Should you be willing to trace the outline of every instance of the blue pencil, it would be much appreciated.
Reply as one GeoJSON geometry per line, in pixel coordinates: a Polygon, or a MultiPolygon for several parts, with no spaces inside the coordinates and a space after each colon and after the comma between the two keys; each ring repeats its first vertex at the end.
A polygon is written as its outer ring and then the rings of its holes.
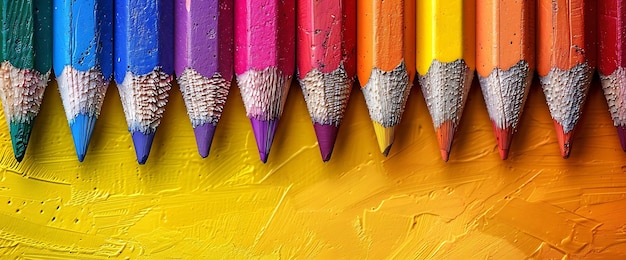
{"type": "Polygon", "coordinates": [[[112,73],[112,3],[107,0],[53,0],[53,66],[66,115],[72,134],[77,155],[79,161],[83,161],[101,108],[112,73]]]}
{"type": "Polygon", "coordinates": [[[144,164],[148,157],[154,136],[163,114],[171,86],[173,71],[173,14],[174,8],[172,0],[115,0],[115,56],[114,73],[124,110],[129,130],[131,132],[136,154],[139,164],[144,164]]]}

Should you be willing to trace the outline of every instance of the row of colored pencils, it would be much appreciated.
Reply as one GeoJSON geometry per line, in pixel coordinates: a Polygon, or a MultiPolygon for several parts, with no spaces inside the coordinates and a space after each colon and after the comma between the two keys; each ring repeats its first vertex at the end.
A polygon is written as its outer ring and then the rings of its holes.
{"type": "Polygon", "coordinates": [[[83,161],[110,80],[114,79],[118,87],[139,163],[145,163],[166,104],[173,77],[177,78],[195,134],[199,153],[203,157],[208,156],[214,133],[235,74],[256,140],[261,160],[266,163],[294,72],[302,88],[324,162],[329,160],[354,81],[358,79],[368,107],[381,152],[387,155],[393,142],[395,128],[401,120],[407,97],[417,76],[436,130],[442,158],[447,161],[454,135],[459,124],[470,86],[476,70],[493,126],[502,159],[506,159],[535,70],[539,76],[556,129],[563,158],[569,157],[574,129],[579,119],[594,69],[598,65],[604,90],[622,145],[626,147],[626,0],[561,0],[517,1],[493,0],[366,1],[328,0],[156,0],[150,1],[128,0],[29,0],[19,1],[3,0],[0,9],[2,24],[0,47],[0,90],[16,158],[23,159],[34,120],[40,105],[49,72],[53,66],[79,160],[83,161]]]}

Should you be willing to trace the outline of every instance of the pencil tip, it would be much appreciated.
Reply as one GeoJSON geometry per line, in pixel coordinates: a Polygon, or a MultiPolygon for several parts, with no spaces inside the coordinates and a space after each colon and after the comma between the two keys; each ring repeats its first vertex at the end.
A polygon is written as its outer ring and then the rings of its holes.
{"type": "Polygon", "coordinates": [[[444,162],[448,162],[449,158],[449,151],[441,149],[440,148],[440,153],[442,158],[444,162]]]}
{"type": "Polygon", "coordinates": [[[389,153],[395,137],[395,129],[393,126],[389,127],[385,127],[379,123],[373,120],[373,124],[378,143],[380,151],[384,156],[388,156],[389,153]]]}
{"type": "Polygon", "coordinates": [[[210,123],[204,123],[206,124],[199,125],[194,128],[194,132],[197,145],[198,151],[201,157],[204,158],[208,157],[212,143],[213,138],[216,126],[210,123]]]}
{"type": "Polygon", "coordinates": [[[382,154],[386,157],[388,157],[388,155],[390,151],[392,145],[390,144],[383,152],[382,150],[382,154]]]}
{"type": "Polygon", "coordinates": [[[32,130],[32,123],[23,123],[11,122],[9,128],[10,126],[10,132],[14,154],[15,159],[19,162],[21,162],[25,156],[25,154],[29,140],[32,130]]]}
{"type": "Polygon", "coordinates": [[[323,162],[326,162],[330,160],[334,147],[335,142],[337,137],[338,127],[330,124],[325,124],[313,123],[314,128],[318,142],[323,162]]]}
{"type": "Polygon", "coordinates": [[[139,164],[141,165],[145,164],[148,158],[150,152],[154,137],[155,133],[148,133],[146,134],[139,131],[134,131],[130,134],[132,134],[133,143],[135,148],[136,156],[139,164]]]}
{"type": "Polygon", "coordinates": [[[266,164],[270,151],[273,141],[278,121],[277,119],[271,120],[259,120],[254,118],[250,118],[257,145],[261,161],[266,164]]]}
{"type": "Polygon", "coordinates": [[[436,129],[439,146],[442,158],[446,163],[449,159],[449,156],[456,128],[451,120],[446,120],[436,129]]]}
{"type": "Polygon", "coordinates": [[[71,131],[76,152],[79,162],[83,162],[87,152],[91,137],[93,133],[94,128],[97,118],[86,114],[77,114],[69,123],[70,129],[71,131]]]}
{"type": "Polygon", "coordinates": [[[618,126],[617,129],[618,135],[622,149],[626,152],[626,125],[620,125],[622,126],[618,126]]]}
{"type": "Polygon", "coordinates": [[[560,124],[555,120],[553,120],[554,123],[560,150],[561,152],[561,156],[565,159],[569,158],[571,150],[571,146],[573,141],[572,137],[574,132],[574,130],[570,131],[566,133],[564,130],[562,125],[560,124]]]}
{"type": "Polygon", "coordinates": [[[493,126],[497,141],[500,157],[502,160],[506,160],[508,158],[509,150],[511,145],[511,141],[514,133],[514,129],[511,127],[501,128],[497,127],[494,122],[493,126]]]}

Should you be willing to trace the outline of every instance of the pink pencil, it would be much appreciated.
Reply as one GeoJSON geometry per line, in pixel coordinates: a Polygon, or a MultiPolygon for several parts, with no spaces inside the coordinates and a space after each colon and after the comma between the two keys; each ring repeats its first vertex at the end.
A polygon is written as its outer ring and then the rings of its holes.
{"type": "Polygon", "coordinates": [[[332,153],[338,129],[348,102],[356,70],[355,52],[356,48],[356,2],[348,0],[298,0],[298,29],[297,33],[298,41],[298,77],[315,130],[323,160],[328,161],[332,153]]]}
{"type": "Polygon", "coordinates": [[[257,1],[235,0],[235,72],[247,114],[251,121],[261,160],[266,163],[269,154],[278,122],[281,115],[295,68],[295,0],[261,0],[257,1]]]}

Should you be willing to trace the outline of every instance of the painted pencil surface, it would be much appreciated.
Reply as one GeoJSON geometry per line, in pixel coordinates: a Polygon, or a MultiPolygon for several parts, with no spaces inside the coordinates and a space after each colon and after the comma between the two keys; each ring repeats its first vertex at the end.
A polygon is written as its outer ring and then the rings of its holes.
{"type": "Polygon", "coordinates": [[[380,150],[384,155],[388,154],[394,139],[395,127],[400,123],[408,95],[413,84],[415,72],[415,1],[359,1],[357,5],[357,34],[359,38],[357,42],[357,74],[376,133],[380,150]]]}
{"type": "Polygon", "coordinates": [[[588,0],[540,0],[538,4],[537,37],[537,71],[555,127],[562,157],[567,159],[570,153],[574,129],[581,115],[584,104],[591,80],[595,65],[595,48],[593,32],[595,28],[595,20],[594,13],[596,1],[588,0]]]}
{"type": "Polygon", "coordinates": [[[535,65],[535,18],[536,7],[534,1],[482,0],[476,0],[476,68],[482,91],[493,126],[497,141],[501,158],[507,159],[512,137],[517,128],[524,105],[531,83],[535,65]]]}
{"type": "Polygon", "coordinates": [[[79,162],[84,160],[97,118],[98,118],[107,88],[112,75],[112,30],[113,4],[107,0],[53,0],[53,26],[54,30],[53,43],[53,66],[66,115],[72,134],[79,162]]]}
{"type": "Polygon", "coordinates": [[[608,0],[598,2],[600,43],[598,64],[598,68],[604,92],[614,124],[617,128],[619,139],[623,150],[626,151],[626,0],[608,0]]]}
{"type": "Polygon", "coordinates": [[[247,114],[251,121],[261,160],[266,163],[272,144],[277,124],[282,113],[295,68],[295,0],[273,0],[257,1],[235,0],[235,72],[247,114]]]}
{"type": "Polygon", "coordinates": [[[459,124],[473,77],[475,65],[475,0],[427,0],[418,2],[417,13],[417,58],[416,62],[420,85],[437,134],[441,155],[444,161],[448,160],[454,135],[459,124]]]}
{"type": "Polygon", "coordinates": [[[208,156],[216,127],[221,115],[230,89],[233,73],[233,0],[175,0],[175,69],[178,81],[195,135],[199,154],[204,158],[208,156]]]}
{"type": "Polygon", "coordinates": [[[115,0],[115,26],[114,51],[115,59],[114,68],[115,78],[122,102],[129,130],[131,133],[137,157],[139,164],[144,164],[148,157],[152,144],[154,136],[163,114],[168,100],[168,92],[171,88],[171,83],[173,71],[173,16],[174,8],[173,1],[166,0],[150,1],[128,0],[115,0]]]}
{"type": "Polygon", "coordinates": [[[356,70],[356,61],[355,57],[356,45],[356,2],[345,0],[298,0],[298,12],[297,16],[298,28],[297,34],[298,42],[297,62],[298,66],[298,77],[315,130],[321,154],[324,161],[330,160],[339,127],[350,96],[356,70]]]}
{"type": "Polygon", "coordinates": [[[19,161],[23,159],[25,154],[35,118],[38,114],[52,64],[52,32],[51,27],[52,17],[51,0],[26,0],[22,1],[4,0],[0,4],[0,18],[1,22],[0,39],[0,95],[10,133],[15,158],[19,161]]]}

